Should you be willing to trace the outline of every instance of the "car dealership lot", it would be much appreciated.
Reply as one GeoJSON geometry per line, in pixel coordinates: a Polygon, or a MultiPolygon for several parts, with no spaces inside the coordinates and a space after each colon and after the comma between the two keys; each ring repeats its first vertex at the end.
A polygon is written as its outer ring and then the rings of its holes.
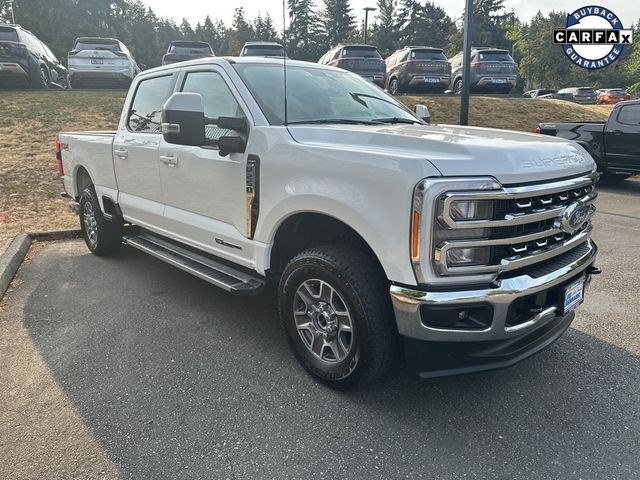
{"type": "Polygon", "coordinates": [[[318,385],[300,368],[288,350],[270,294],[249,298],[234,297],[161,262],[127,247],[111,259],[90,256],[81,240],[47,244],[23,266],[0,314],[0,457],[6,478],[346,478],[634,478],[640,466],[637,450],[640,439],[640,331],[637,321],[639,282],[640,182],[635,180],[601,185],[594,237],[600,248],[598,265],[605,272],[595,279],[570,331],[547,351],[508,370],[423,382],[400,369],[391,379],[355,392],[339,393],[318,385]]]}

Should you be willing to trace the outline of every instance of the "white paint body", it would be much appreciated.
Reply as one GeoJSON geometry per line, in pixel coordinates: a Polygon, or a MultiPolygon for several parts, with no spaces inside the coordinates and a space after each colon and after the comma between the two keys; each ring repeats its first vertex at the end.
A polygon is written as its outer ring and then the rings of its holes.
{"type": "MultiPolygon", "coordinates": [[[[410,216],[414,186],[425,177],[460,177],[489,176],[506,185],[545,181],[582,174],[593,170],[594,162],[584,149],[573,142],[553,137],[502,130],[442,125],[324,125],[270,126],[257,104],[233,68],[223,59],[213,57],[147,71],[136,77],[128,95],[118,131],[114,133],[61,133],[65,189],[73,197],[78,198],[77,171],[85,168],[94,183],[100,202],[105,195],[119,204],[126,220],[264,274],[270,265],[270,252],[278,227],[290,216],[303,212],[316,212],[333,217],[350,226],[364,238],[378,258],[390,281],[406,285],[417,285],[409,254],[410,216]],[[185,72],[191,70],[214,70],[224,76],[251,124],[246,153],[221,157],[216,150],[167,144],[160,134],[135,134],[126,129],[126,115],[137,83],[159,72],[185,72]],[[260,212],[253,240],[246,237],[245,170],[248,154],[260,157],[260,212]],[[179,161],[171,168],[159,158],[173,154],[179,161]],[[231,249],[215,242],[214,237],[242,247],[231,249]],[[127,150],[126,159],[114,152],[127,150]]],[[[247,59],[255,62],[271,60],[247,59]]]]}

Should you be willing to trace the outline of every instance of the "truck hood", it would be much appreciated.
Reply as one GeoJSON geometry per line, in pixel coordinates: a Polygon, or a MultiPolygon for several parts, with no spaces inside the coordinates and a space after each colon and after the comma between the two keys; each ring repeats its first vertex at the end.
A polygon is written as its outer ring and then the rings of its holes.
{"type": "Polygon", "coordinates": [[[343,150],[367,150],[421,160],[427,160],[445,176],[492,176],[505,185],[525,182],[542,181],[581,174],[592,169],[595,164],[586,151],[574,142],[549,136],[496,129],[447,125],[415,125],[397,124],[393,125],[297,125],[288,127],[293,138],[299,143],[343,150]]]}

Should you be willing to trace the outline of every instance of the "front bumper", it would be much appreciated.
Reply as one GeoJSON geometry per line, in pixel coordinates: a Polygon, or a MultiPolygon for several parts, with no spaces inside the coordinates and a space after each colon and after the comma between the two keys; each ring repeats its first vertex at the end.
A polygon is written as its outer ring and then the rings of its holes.
{"type": "Polygon", "coordinates": [[[496,368],[514,363],[537,352],[557,339],[573,320],[573,312],[563,316],[557,294],[563,287],[579,278],[584,277],[586,289],[591,279],[591,271],[596,258],[597,246],[589,239],[581,250],[565,264],[557,269],[553,264],[541,275],[531,276],[526,273],[513,277],[500,280],[497,285],[485,288],[450,291],[415,290],[395,285],[391,286],[391,296],[399,333],[407,339],[407,354],[412,357],[414,366],[425,376],[437,376],[496,368]],[[425,310],[434,311],[454,312],[467,309],[480,308],[490,312],[485,325],[480,328],[448,328],[425,323],[429,320],[423,317],[425,310]],[[422,349],[429,351],[441,351],[446,357],[457,358],[450,370],[437,361],[436,373],[427,371],[434,365],[434,361],[424,363],[422,354],[415,354],[422,349]],[[488,349],[492,354],[488,356],[483,352],[488,349]],[[531,306],[530,311],[523,307],[527,305],[531,306]],[[517,311],[517,322],[513,320],[517,311]],[[514,345],[520,346],[513,352],[514,345]],[[452,352],[459,349],[458,355],[452,352]]]}

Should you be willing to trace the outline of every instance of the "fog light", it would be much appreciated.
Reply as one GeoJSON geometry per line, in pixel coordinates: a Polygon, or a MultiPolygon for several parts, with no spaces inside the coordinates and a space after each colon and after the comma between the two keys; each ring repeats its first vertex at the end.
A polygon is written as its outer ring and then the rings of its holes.
{"type": "Polygon", "coordinates": [[[491,256],[491,247],[476,247],[474,248],[452,248],[447,251],[447,264],[450,266],[462,265],[466,266],[473,265],[485,265],[489,264],[491,256]]]}
{"type": "Polygon", "coordinates": [[[451,203],[450,212],[451,217],[455,220],[472,220],[491,219],[493,216],[493,202],[488,200],[475,201],[472,200],[468,201],[455,201],[451,203]]]}

